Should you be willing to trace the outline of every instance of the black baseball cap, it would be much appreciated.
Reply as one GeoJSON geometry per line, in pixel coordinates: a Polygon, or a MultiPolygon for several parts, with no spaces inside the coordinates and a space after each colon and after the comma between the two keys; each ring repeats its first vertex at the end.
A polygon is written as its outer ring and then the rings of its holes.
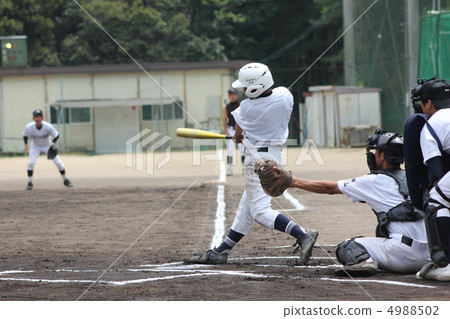
{"type": "Polygon", "coordinates": [[[423,86],[420,93],[424,93],[427,97],[435,105],[439,108],[450,108],[450,84],[444,80],[437,78],[435,78],[430,81],[426,82],[423,86]]]}
{"type": "Polygon", "coordinates": [[[35,109],[37,110],[33,111],[33,117],[39,116],[43,116],[43,111],[40,109],[35,109]]]}
{"type": "Polygon", "coordinates": [[[238,92],[235,88],[231,88],[228,90],[228,94],[238,94],[238,92]]]}

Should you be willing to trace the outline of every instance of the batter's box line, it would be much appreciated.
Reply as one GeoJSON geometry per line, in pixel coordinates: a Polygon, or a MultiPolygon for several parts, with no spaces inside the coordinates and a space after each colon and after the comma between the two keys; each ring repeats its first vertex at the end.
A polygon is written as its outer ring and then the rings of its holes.
{"type": "Polygon", "coordinates": [[[5,271],[1,271],[0,273],[0,277],[2,275],[9,274],[26,273],[31,273],[35,272],[31,270],[24,271],[26,270],[9,270],[5,271]]]}
{"type": "MultiPolygon", "coordinates": [[[[189,271],[185,270],[187,272],[193,272],[189,274],[176,275],[150,278],[141,278],[124,281],[114,281],[102,280],[97,282],[100,284],[105,284],[119,286],[166,280],[170,280],[184,278],[204,276],[227,275],[254,278],[285,278],[282,276],[271,276],[249,272],[238,271],[218,270],[201,270],[199,269],[195,270],[193,269],[189,271]]],[[[438,287],[432,286],[398,281],[359,279],[358,280],[352,279],[342,279],[323,277],[316,280],[339,282],[347,282],[354,283],[355,281],[359,283],[371,283],[387,285],[391,285],[411,287],[434,289],[438,287]]],[[[45,283],[55,284],[76,283],[91,283],[95,280],[71,279],[53,279],[31,278],[8,278],[0,277],[0,281],[19,281],[45,283]]],[[[325,268],[330,266],[296,266],[296,268],[325,268]]],[[[301,279],[304,277],[299,277],[297,279],[301,279]]],[[[294,279],[297,277],[290,277],[294,279]]],[[[272,265],[266,265],[269,267],[272,265]]],[[[171,271],[167,269],[166,271],[171,271]]]]}
{"type": "Polygon", "coordinates": [[[428,288],[433,289],[437,288],[436,286],[432,286],[419,284],[396,281],[380,280],[359,279],[358,280],[352,279],[343,279],[333,278],[324,277],[319,279],[325,281],[344,282],[348,282],[352,283],[356,281],[359,283],[373,283],[391,285],[405,286],[421,288],[428,288]]]}
{"type": "Polygon", "coordinates": [[[0,281],[20,281],[31,282],[46,283],[55,284],[78,283],[91,283],[96,282],[100,284],[105,284],[119,286],[123,286],[133,284],[138,284],[142,283],[166,280],[170,280],[182,278],[205,276],[226,275],[243,277],[254,278],[285,278],[281,276],[271,276],[260,274],[255,273],[238,271],[218,270],[207,270],[205,271],[197,271],[197,273],[186,274],[169,276],[148,278],[142,278],[130,280],[122,281],[93,280],[73,279],[53,279],[31,278],[1,278],[0,276],[0,281]]]}
{"type": "MultiPolygon", "coordinates": [[[[284,245],[280,246],[269,246],[265,248],[267,249],[278,249],[291,248],[294,246],[292,245],[284,245]]],[[[334,244],[322,244],[318,245],[314,245],[315,248],[326,247],[330,247],[334,248],[338,245],[334,244]]]]}
{"type": "MultiPolygon", "coordinates": [[[[241,257],[229,258],[228,260],[232,261],[247,260],[255,260],[274,259],[297,259],[300,257],[298,256],[260,256],[258,257],[241,257]]],[[[336,260],[336,258],[334,257],[311,257],[310,260],[336,260]]]]}

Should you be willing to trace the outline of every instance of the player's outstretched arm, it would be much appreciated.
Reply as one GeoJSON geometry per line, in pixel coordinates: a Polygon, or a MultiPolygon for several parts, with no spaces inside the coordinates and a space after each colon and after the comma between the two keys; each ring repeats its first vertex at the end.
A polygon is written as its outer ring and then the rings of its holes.
{"type": "Polygon", "coordinates": [[[342,194],[338,186],[337,182],[322,180],[309,180],[293,177],[292,178],[292,182],[290,186],[291,187],[297,188],[311,192],[325,194],[342,194]]]}

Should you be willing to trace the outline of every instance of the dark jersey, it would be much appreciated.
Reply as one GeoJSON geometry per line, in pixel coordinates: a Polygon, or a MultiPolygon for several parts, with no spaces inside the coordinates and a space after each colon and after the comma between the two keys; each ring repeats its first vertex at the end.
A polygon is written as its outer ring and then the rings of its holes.
{"type": "Polygon", "coordinates": [[[240,103],[241,102],[237,101],[235,102],[231,102],[226,105],[227,117],[228,118],[227,125],[230,126],[235,127],[236,122],[232,114],[230,113],[232,112],[239,107],[240,103]]]}

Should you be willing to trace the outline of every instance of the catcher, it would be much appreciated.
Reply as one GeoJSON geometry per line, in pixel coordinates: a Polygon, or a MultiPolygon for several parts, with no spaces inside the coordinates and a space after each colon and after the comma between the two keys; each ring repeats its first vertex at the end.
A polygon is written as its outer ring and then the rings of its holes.
{"type": "Polygon", "coordinates": [[[32,180],[33,176],[33,170],[38,156],[42,153],[47,154],[47,158],[53,161],[59,170],[63,179],[63,184],[68,187],[73,187],[72,183],[66,177],[65,168],[63,163],[58,154],[58,151],[54,144],[58,139],[59,135],[56,129],[49,123],[43,120],[43,110],[38,109],[33,112],[33,121],[27,124],[22,134],[25,145],[24,149],[24,153],[28,153],[28,138],[31,138],[32,142],[29,154],[28,167],[27,165],[28,183],[26,189],[31,191],[33,188],[33,184],[32,180]],[[50,142],[50,135],[54,138],[50,142]]]}
{"type": "Polygon", "coordinates": [[[301,253],[296,263],[303,265],[308,262],[318,234],[316,230],[305,230],[281,213],[272,209],[271,204],[271,198],[264,192],[254,171],[254,166],[257,159],[264,158],[280,160],[282,147],[288,137],[288,125],[293,106],[293,97],[286,87],[271,88],[274,84],[270,70],[266,65],[259,63],[251,63],[242,67],[239,72],[239,78],[231,85],[235,88],[242,88],[248,98],[241,102],[239,107],[232,112],[236,122],[233,140],[237,143],[244,143],[245,151],[244,173],[245,177],[245,190],[242,195],[232,226],[224,240],[219,246],[191,259],[191,263],[210,264],[227,264],[228,253],[249,231],[254,221],[269,229],[274,229],[288,234],[295,238],[301,253]]]}
{"type": "Polygon", "coordinates": [[[398,134],[388,133],[381,129],[377,129],[369,138],[366,145],[367,163],[371,173],[360,177],[335,182],[323,180],[308,180],[292,177],[290,172],[286,172],[270,161],[261,161],[255,166],[266,192],[273,196],[277,196],[289,186],[316,193],[329,194],[344,194],[348,196],[351,202],[365,202],[371,207],[377,218],[376,238],[355,237],[346,240],[338,245],[336,249],[336,255],[339,262],[345,266],[336,271],[336,275],[367,276],[376,274],[379,268],[389,272],[402,273],[413,273],[418,271],[430,258],[424,221],[421,211],[416,210],[409,199],[408,189],[404,170],[399,167],[403,160],[403,137],[398,134]],[[375,153],[370,152],[375,149],[375,153]]]}

